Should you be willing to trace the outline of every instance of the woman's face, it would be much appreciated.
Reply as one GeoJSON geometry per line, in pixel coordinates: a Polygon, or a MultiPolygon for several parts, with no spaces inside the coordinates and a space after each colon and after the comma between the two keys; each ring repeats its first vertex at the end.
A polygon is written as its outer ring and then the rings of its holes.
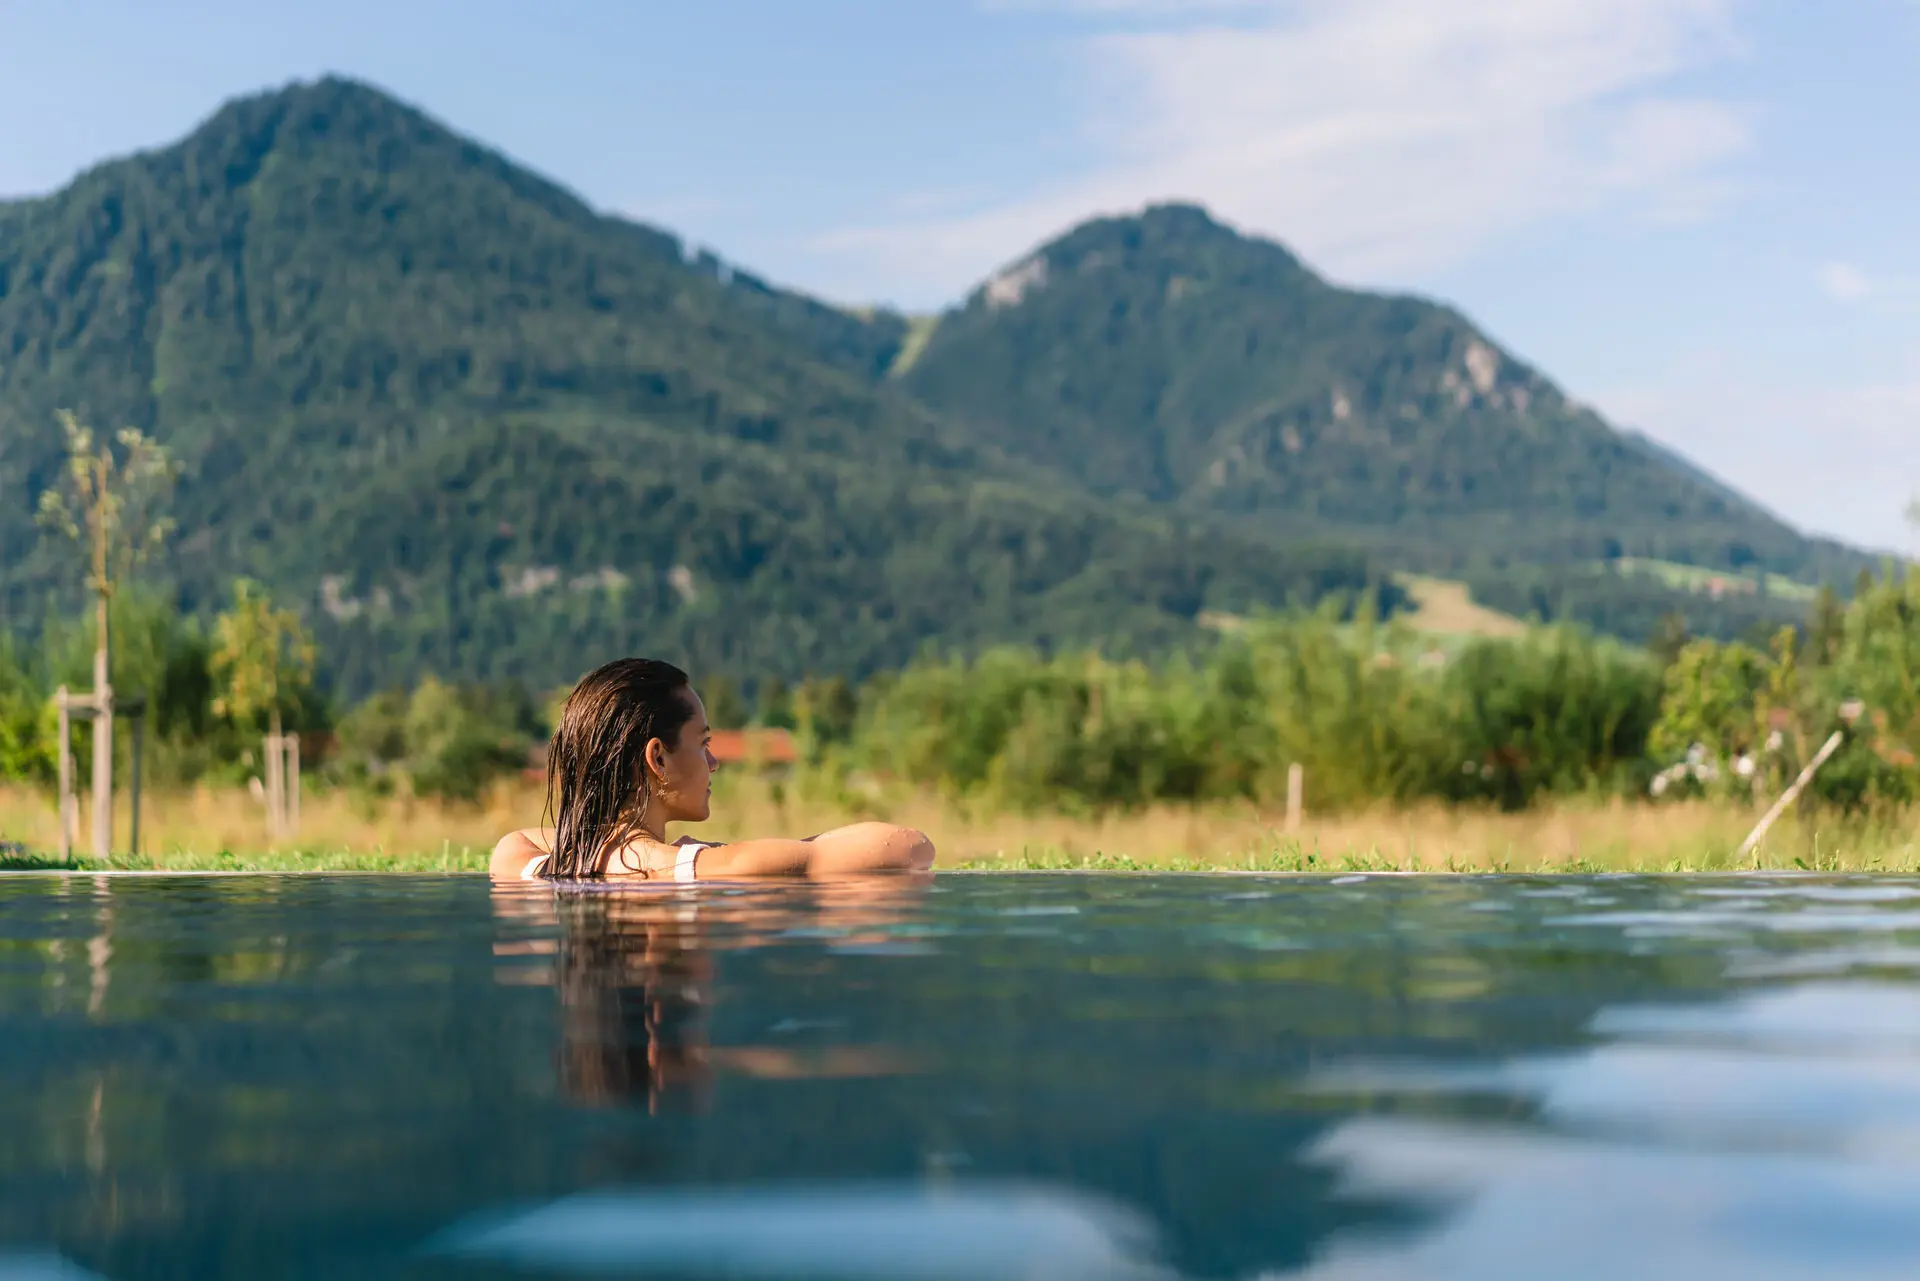
{"type": "Polygon", "coordinates": [[[661,739],[649,745],[649,763],[655,775],[657,794],[667,821],[686,822],[704,822],[710,815],[711,777],[719,764],[710,751],[711,730],[704,708],[697,694],[689,688],[684,695],[692,704],[693,715],[682,727],[676,744],[669,749],[661,739]]]}

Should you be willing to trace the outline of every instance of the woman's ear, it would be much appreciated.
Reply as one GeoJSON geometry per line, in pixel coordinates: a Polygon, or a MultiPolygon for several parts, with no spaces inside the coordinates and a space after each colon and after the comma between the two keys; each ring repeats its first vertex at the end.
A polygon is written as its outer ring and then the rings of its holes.
{"type": "Polygon", "coordinates": [[[656,778],[665,778],[668,748],[662,739],[654,738],[649,740],[644,750],[643,757],[646,768],[656,778]]]}

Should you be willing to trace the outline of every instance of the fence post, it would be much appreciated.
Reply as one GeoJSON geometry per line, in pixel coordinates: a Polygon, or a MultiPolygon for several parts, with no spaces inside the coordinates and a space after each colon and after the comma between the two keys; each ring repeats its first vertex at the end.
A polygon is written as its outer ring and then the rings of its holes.
{"type": "Polygon", "coordinates": [[[287,781],[286,795],[287,803],[287,838],[297,840],[300,820],[301,765],[299,737],[297,733],[289,732],[284,736],[286,741],[287,781]]]}
{"type": "Polygon", "coordinates": [[[140,711],[131,717],[130,804],[131,808],[130,831],[130,853],[137,857],[140,851],[142,786],[142,766],[147,700],[142,698],[140,711]]]}
{"type": "Polygon", "coordinates": [[[107,678],[104,647],[96,656],[96,687],[93,694],[93,766],[92,789],[93,794],[92,835],[94,856],[104,863],[111,857],[112,809],[112,792],[114,713],[113,690],[107,678]]]}
{"type": "Polygon", "coordinates": [[[68,688],[62,684],[55,693],[58,712],[58,799],[59,851],[63,861],[71,861],[74,831],[73,774],[71,754],[71,719],[68,688]]]}
{"type": "Polygon", "coordinates": [[[1304,767],[1299,763],[1292,763],[1288,771],[1287,812],[1286,821],[1287,829],[1290,833],[1297,832],[1302,825],[1304,805],[1304,767]]]}

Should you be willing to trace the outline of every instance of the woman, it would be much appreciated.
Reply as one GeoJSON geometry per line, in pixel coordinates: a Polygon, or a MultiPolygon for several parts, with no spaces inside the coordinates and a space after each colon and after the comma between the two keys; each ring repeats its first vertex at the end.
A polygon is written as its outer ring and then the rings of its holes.
{"type": "Polygon", "coordinates": [[[549,752],[549,809],[555,820],[551,844],[542,828],[509,833],[494,849],[489,870],[505,879],[648,878],[677,880],[782,876],[814,876],[883,871],[924,871],[931,866],[935,851],[923,833],[889,824],[864,822],[805,839],[764,839],[721,845],[665,840],[668,822],[704,822],[710,814],[711,776],[718,765],[710,750],[711,731],[703,705],[682,670],[655,660],[623,659],[602,666],[582,680],[566,700],[549,752]]]}

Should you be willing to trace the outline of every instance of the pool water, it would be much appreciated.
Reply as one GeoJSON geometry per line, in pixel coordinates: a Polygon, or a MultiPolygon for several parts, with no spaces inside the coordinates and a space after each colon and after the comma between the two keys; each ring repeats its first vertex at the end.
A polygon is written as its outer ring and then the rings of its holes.
{"type": "Polygon", "coordinates": [[[548,1277],[941,1278],[1679,1279],[1915,1278],[1920,1265],[1920,882],[1887,879],[950,876],[823,885],[577,891],[407,877],[17,877],[0,878],[0,1278],[548,1277]]]}

